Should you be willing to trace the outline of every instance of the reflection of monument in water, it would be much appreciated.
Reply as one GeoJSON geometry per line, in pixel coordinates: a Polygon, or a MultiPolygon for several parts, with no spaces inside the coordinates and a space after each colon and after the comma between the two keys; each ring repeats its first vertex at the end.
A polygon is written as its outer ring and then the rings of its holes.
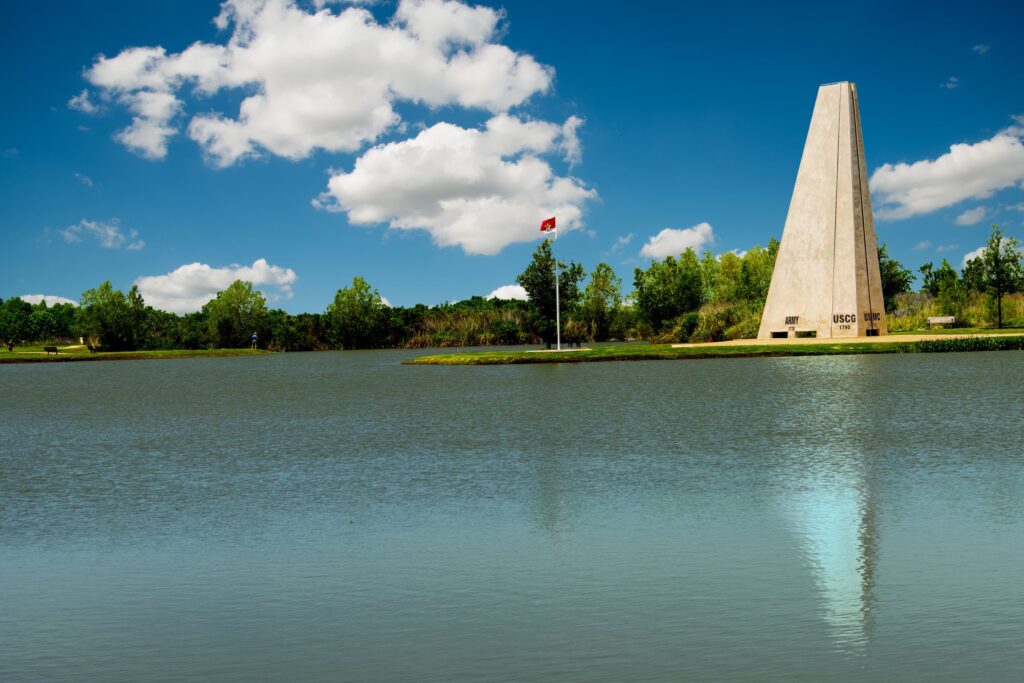
{"type": "Polygon", "coordinates": [[[850,357],[820,369],[823,382],[828,385],[843,384],[849,404],[821,400],[829,394],[812,394],[788,403],[783,410],[798,421],[814,405],[826,423],[838,425],[842,437],[810,445],[796,456],[801,465],[782,502],[787,525],[797,537],[803,563],[813,577],[821,617],[828,626],[830,636],[842,650],[861,650],[871,639],[874,625],[875,587],[879,570],[879,505],[874,464],[878,445],[871,428],[856,417],[856,405],[872,400],[879,372],[865,356],[850,357]]]}
{"type": "Polygon", "coordinates": [[[887,334],[875,233],[869,194],[856,86],[848,81],[821,86],[819,89],[757,338],[805,336],[830,337],[874,336],[887,334]]]}
{"type": "Polygon", "coordinates": [[[803,557],[813,574],[821,605],[821,614],[829,627],[832,638],[845,648],[859,649],[869,642],[873,628],[874,587],[876,579],[878,543],[877,522],[871,488],[863,475],[849,474],[829,477],[829,481],[809,482],[809,489],[792,495],[787,506],[794,528],[799,534],[803,557]]]}

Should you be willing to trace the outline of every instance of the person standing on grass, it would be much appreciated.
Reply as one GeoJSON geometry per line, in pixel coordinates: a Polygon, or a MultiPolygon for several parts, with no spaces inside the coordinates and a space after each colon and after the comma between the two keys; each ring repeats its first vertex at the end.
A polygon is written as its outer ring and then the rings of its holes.
{"type": "Polygon", "coordinates": [[[258,340],[258,336],[256,332],[254,331],[251,336],[251,349],[256,349],[257,347],[258,340]]]}

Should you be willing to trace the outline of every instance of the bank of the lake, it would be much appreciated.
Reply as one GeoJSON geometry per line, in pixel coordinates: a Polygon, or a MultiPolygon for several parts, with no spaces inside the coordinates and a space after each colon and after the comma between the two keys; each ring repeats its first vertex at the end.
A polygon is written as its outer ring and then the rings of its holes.
{"type": "Polygon", "coordinates": [[[115,352],[101,352],[90,353],[85,346],[58,346],[56,353],[45,351],[45,346],[33,346],[29,347],[18,347],[12,352],[0,351],[0,364],[41,363],[88,361],[131,360],[142,360],[207,357],[246,356],[269,354],[266,350],[237,349],[154,350],[146,350],[115,352]]]}
{"type": "Polygon", "coordinates": [[[874,354],[985,351],[1024,350],[1024,334],[1005,333],[1001,334],[945,334],[879,338],[859,338],[855,340],[831,340],[820,342],[812,340],[739,340],[731,342],[699,344],[648,344],[605,346],[548,352],[508,350],[422,356],[405,362],[414,365],[491,365],[645,360],[676,360],[691,359],[874,354]]]}

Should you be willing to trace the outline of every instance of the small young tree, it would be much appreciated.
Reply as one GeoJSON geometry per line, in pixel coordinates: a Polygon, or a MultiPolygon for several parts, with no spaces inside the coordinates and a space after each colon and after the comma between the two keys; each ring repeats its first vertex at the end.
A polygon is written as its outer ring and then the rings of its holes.
{"type": "Polygon", "coordinates": [[[1017,240],[1011,237],[1005,237],[997,225],[993,224],[990,237],[981,257],[984,264],[984,279],[988,292],[994,301],[997,313],[997,327],[1002,328],[1002,299],[1004,294],[1011,293],[1019,289],[1024,279],[1024,267],[1021,262],[1022,258],[1017,240]]]}

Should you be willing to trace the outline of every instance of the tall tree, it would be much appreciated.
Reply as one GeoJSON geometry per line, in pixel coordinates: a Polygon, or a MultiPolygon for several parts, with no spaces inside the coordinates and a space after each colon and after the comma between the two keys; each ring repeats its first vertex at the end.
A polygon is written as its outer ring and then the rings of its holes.
{"type": "Polygon", "coordinates": [[[386,333],[387,318],[383,301],[379,293],[362,278],[355,276],[351,287],[338,290],[333,301],[328,307],[326,314],[330,328],[333,342],[338,347],[348,349],[373,348],[380,346],[386,333]]]}
{"type": "MultiPolygon", "coordinates": [[[[721,300],[722,291],[723,270],[721,261],[725,258],[726,254],[717,257],[708,249],[700,260],[702,290],[705,301],[709,302],[721,300]]],[[[731,252],[726,252],[734,257],[736,255],[731,252]]]]}
{"type": "Polygon", "coordinates": [[[28,339],[31,335],[30,317],[33,311],[32,305],[18,297],[13,297],[4,301],[0,305],[0,337],[5,341],[11,340],[20,341],[28,339]]]}
{"type": "Polygon", "coordinates": [[[983,293],[986,291],[984,258],[973,258],[965,264],[961,272],[961,281],[966,292],[974,292],[983,293]]]}
{"type": "Polygon", "coordinates": [[[670,256],[661,261],[653,261],[647,271],[637,268],[634,273],[634,282],[636,306],[642,319],[650,325],[654,332],[658,332],[681,314],[698,310],[704,301],[702,282],[702,270],[694,249],[688,248],[680,257],[678,262],[670,256]]]}
{"type": "Polygon", "coordinates": [[[30,316],[29,323],[30,335],[32,339],[44,341],[48,341],[56,338],[57,328],[56,319],[49,311],[42,307],[34,309],[30,316]]]}
{"type": "MultiPolygon", "coordinates": [[[[536,249],[528,266],[517,278],[517,282],[526,290],[532,309],[532,320],[535,331],[549,346],[556,338],[556,312],[555,261],[550,240],[544,240],[536,249]]],[[[579,301],[580,293],[579,285],[585,274],[582,265],[572,262],[567,266],[559,261],[559,295],[562,314],[567,316],[574,311],[579,301]]]]}
{"type": "Polygon", "coordinates": [[[615,314],[621,303],[621,280],[609,264],[601,262],[595,268],[591,275],[584,291],[581,307],[581,316],[592,339],[599,341],[603,341],[608,339],[615,314]]]}
{"type": "Polygon", "coordinates": [[[913,279],[913,273],[898,261],[889,256],[887,250],[887,246],[884,242],[878,249],[879,269],[885,310],[890,311],[894,310],[895,299],[898,294],[910,292],[913,279]]]}
{"type": "Polygon", "coordinates": [[[236,280],[203,307],[210,335],[215,346],[219,348],[237,348],[249,346],[252,333],[257,333],[258,338],[265,341],[267,316],[266,300],[262,293],[255,289],[252,282],[236,280]]]}
{"type": "Polygon", "coordinates": [[[738,297],[762,307],[765,302],[770,284],[779,247],[779,242],[772,237],[767,247],[763,248],[756,246],[745,253],[742,259],[738,297]]]}
{"type": "Polygon", "coordinates": [[[90,337],[91,342],[110,350],[132,350],[136,348],[132,308],[128,299],[122,291],[114,289],[110,281],[105,281],[97,288],[88,290],[82,294],[80,304],[80,316],[82,329],[86,336],[90,337]]]}
{"type": "Polygon", "coordinates": [[[1018,241],[1014,238],[1005,236],[997,225],[993,224],[989,240],[981,256],[984,264],[985,282],[987,289],[995,304],[997,312],[997,327],[1002,328],[1002,299],[1004,294],[1016,291],[1021,287],[1024,280],[1024,269],[1018,241]]]}

